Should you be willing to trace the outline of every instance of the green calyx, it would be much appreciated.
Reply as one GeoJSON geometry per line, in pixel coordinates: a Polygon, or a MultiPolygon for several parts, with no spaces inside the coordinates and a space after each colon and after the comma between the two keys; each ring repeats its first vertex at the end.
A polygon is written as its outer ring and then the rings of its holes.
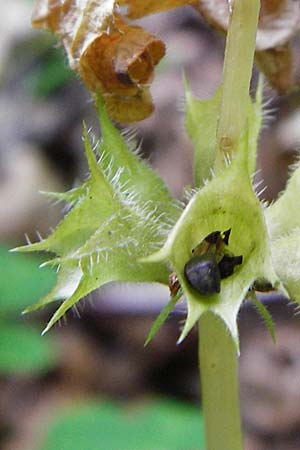
{"type": "MultiPolygon", "coordinates": [[[[284,194],[268,208],[260,202],[253,188],[252,178],[255,167],[257,138],[261,123],[261,83],[254,104],[249,98],[247,125],[237,144],[231,162],[225,157],[221,165],[219,154],[217,168],[211,154],[217,158],[217,152],[205,150],[216,148],[217,112],[221,87],[211,101],[201,102],[193,98],[187,83],[187,130],[195,145],[195,182],[198,187],[192,194],[184,211],[173,199],[162,181],[127,144],[123,137],[108,119],[101,98],[99,100],[99,114],[102,131],[102,141],[92,150],[88,132],[84,128],[84,141],[90,176],[82,185],[64,194],[47,194],[71,205],[69,212],[49,237],[39,242],[17,249],[23,251],[46,251],[56,255],[47,263],[58,266],[57,284],[50,293],[24,312],[31,311],[57,300],[63,301],[48,323],[45,332],[83,297],[95,289],[113,281],[158,282],[167,285],[172,270],[179,287],[152,327],[147,342],[151,340],[162,325],[180,297],[185,296],[188,310],[187,318],[179,340],[182,341],[204,312],[209,311],[218,316],[224,321],[238,348],[237,314],[244,299],[248,297],[253,299],[255,283],[260,280],[290,296],[293,300],[300,301],[299,244],[300,215],[289,212],[299,192],[300,168],[295,170],[284,194]],[[194,250],[201,248],[201,258],[206,259],[201,244],[206,237],[216,231],[223,233],[230,229],[230,236],[216,257],[219,271],[223,255],[239,258],[238,262],[226,276],[221,276],[220,287],[211,294],[201,294],[192,286],[185,273],[186,264],[195,256],[194,250]],[[197,125],[200,121],[203,132],[201,145],[196,143],[201,139],[197,125]]],[[[213,245],[209,251],[212,259],[216,250],[213,245]]]]}
{"type": "Polygon", "coordinates": [[[255,102],[248,102],[247,128],[238,143],[231,162],[224,157],[223,167],[220,171],[220,157],[219,155],[217,169],[210,154],[217,154],[212,149],[217,146],[215,134],[217,127],[218,116],[216,112],[219,102],[221,87],[210,101],[200,101],[192,97],[188,84],[186,84],[187,94],[187,130],[195,145],[195,182],[200,188],[194,193],[163,247],[145,260],[149,262],[159,262],[168,261],[177,276],[180,287],[179,293],[186,298],[188,309],[188,316],[179,339],[180,343],[203,314],[208,311],[220,317],[224,321],[238,348],[237,314],[244,299],[252,300],[263,318],[274,341],[274,329],[271,317],[266,309],[254,296],[262,280],[264,285],[280,291],[295,301],[300,302],[300,256],[299,252],[300,238],[300,212],[294,208],[300,192],[300,169],[298,165],[293,173],[285,191],[276,202],[269,206],[260,202],[254,190],[252,180],[256,160],[257,140],[262,120],[261,104],[262,100],[262,83],[260,79],[255,102]],[[235,267],[231,275],[221,280],[220,292],[204,295],[191,286],[185,272],[186,265],[193,257],[194,251],[211,232],[222,231],[231,229],[228,251],[230,255],[242,255],[242,264],[235,267]],[[210,122],[205,128],[206,117],[210,122]],[[199,129],[203,131],[200,137],[199,129]]]}
{"type": "Polygon", "coordinates": [[[277,282],[277,278],[273,269],[269,247],[269,241],[262,207],[253,190],[248,168],[247,135],[242,138],[239,151],[235,158],[223,172],[216,176],[193,196],[168,238],[167,242],[159,252],[147,258],[148,262],[169,261],[178,278],[188,305],[188,316],[179,341],[183,339],[204,312],[210,311],[220,316],[226,324],[234,339],[238,344],[238,334],[236,322],[237,314],[241,304],[256,279],[265,278],[274,286],[277,282]],[[228,249],[232,255],[242,255],[243,259],[242,264],[236,267],[233,274],[221,280],[221,292],[211,295],[201,295],[191,287],[184,273],[185,264],[191,259],[193,249],[208,235],[217,230],[223,231],[231,229],[228,249]]]}
{"type": "Polygon", "coordinates": [[[58,266],[57,283],[53,290],[36,304],[26,310],[28,312],[41,307],[55,300],[64,300],[48,323],[44,333],[83,297],[92,291],[110,282],[119,281],[151,282],[168,283],[168,266],[164,263],[141,263],[140,259],[150,254],[162,245],[170,228],[180,214],[180,208],[171,196],[161,179],[130,149],[117,129],[112,125],[107,116],[101,98],[99,98],[99,115],[101,120],[103,140],[95,149],[99,155],[98,161],[91,146],[87,130],[84,128],[84,141],[90,176],[80,187],[65,194],[50,194],[70,204],[72,208],[49,237],[37,243],[16,249],[20,251],[46,251],[57,255],[47,263],[58,266]]]}
{"type": "Polygon", "coordinates": [[[273,262],[276,272],[282,283],[286,295],[293,301],[300,302],[300,211],[298,207],[300,188],[300,168],[298,163],[295,167],[284,191],[275,202],[268,207],[265,212],[265,216],[270,237],[273,262]]]}

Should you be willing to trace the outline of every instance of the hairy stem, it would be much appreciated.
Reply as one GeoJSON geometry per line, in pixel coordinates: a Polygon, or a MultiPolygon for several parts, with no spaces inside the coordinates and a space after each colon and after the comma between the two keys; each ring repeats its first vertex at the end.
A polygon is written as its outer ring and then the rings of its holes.
{"type": "Polygon", "coordinates": [[[223,71],[222,88],[222,97],[219,123],[217,133],[217,155],[215,163],[215,170],[221,169],[224,165],[224,156],[227,154],[230,158],[234,152],[239,140],[240,136],[244,132],[247,118],[249,99],[249,90],[252,71],[256,37],[257,26],[260,7],[260,0],[235,0],[231,2],[232,8],[227,36],[223,71]]]}
{"type": "Polygon", "coordinates": [[[199,368],[201,372],[202,402],[205,421],[206,450],[242,450],[242,437],[240,419],[239,402],[238,369],[236,347],[222,320],[211,313],[206,313],[200,318],[199,325],[199,368]]]}

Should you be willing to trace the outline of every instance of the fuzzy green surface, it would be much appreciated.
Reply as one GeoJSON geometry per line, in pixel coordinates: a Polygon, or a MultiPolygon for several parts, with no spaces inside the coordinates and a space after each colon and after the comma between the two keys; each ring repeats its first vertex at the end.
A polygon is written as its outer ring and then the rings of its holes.
{"type": "Polygon", "coordinates": [[[87,130],[84,130],[84,141],[90,176],[82,185],[66,194],[58,194],[58,199],[63,199],[70,203],[72,208],[50,236],[40,242],[17,249],[23,251],[47,251],[57,255],[48,263],[58,266],[57,284],[51,292],[32,307],[28,308],[26,312],[40,307],[56,299],[65,299],[48,324],[45,332],[71,307],[84,296],[107,283],[114,281],[159,282],[167,284],[169,272],[166,263],[142,263],[141,259],[159,248],[165,240],[168,232],[180,213],[179,207],[173,199],[162,181],[144,161],[128,147],[120,133],[110,122],[100,99],[99,108],[103,139],[98,149],[100,154],[98,161],[92,148],[87,130]]]}
{"type": "MultiPolygon", "coordinates": [[[[239,308],[254,280],[261,277],[266,278],[275,284],[276,278],[272,265],[268,243],[268,237],[261,205],[253,191],[248,172],[247,152],[241,150],[235,160],[219,175],[195,194],[186,208],[169,237],[164,247],[157,253],[148,258],[148,261],[158,261],[169,260],[180,281],[188,306],[188,317],[180,339],[184,338],[202,314],[209,310],[218,315],[224,320],[234,339],[238,344],[238,335],[236,321],[239,308]],[[209,295],[201,295],[191,288],[184,275],[184,267],[186,263],[192,256],[192,250],[210,233],[214,231],[224,231],[231,228],[229,250],[235,255],[243,255],[243,264],[237,268],[232,276],[221,281],[221,294],[209,295]]],[[[245,135],[245,146],[248,145],[245,135]]]]}
{"type": "Polygon", "coordinates": [[[186,79],[185,81],[186,110],[185,125],[188,134],[194,146],[194,179],[195,187],[201,187],[206,180],[210,179],[212,175],[211,171],[214,165],[216,153],[216,142],[217,122],[220,105],[221,89],[220,87],[211,99],[207,100],[201,100],[197,99],[192,95],[190,87],[186,79]]]}
{"type": "Polygon", "coordinates": [[[275,270],[284,288],[285,292],[292,301],[300,302],[300,210],[298,207],[300,188],[300,169],[298,164],[294,170],[288,182],[285,190],[274,203],[267,208],[266,213],[266,219],[271,239],[271,244],[272,256],[275,270]]]}

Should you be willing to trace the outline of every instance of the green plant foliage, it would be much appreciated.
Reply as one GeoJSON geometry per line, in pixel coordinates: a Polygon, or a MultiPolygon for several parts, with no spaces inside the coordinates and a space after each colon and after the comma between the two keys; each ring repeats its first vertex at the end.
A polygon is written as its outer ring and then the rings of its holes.
{"type": "Polygon", "coordinates": [[[197,408],[169,401],[155,401],[139,407],[129,409],[121,408],[113,404],[107,403],[100,405],[86,405],[60,414],[50,428],[47,437],[40,450],[55,450],[59,449],[68,450],[178,450],[203,450],[204,444],[202,419],[197,408]]]}
{"type": "Polygon", "coordinates": [[[273,285],[278,281],[273,269],[268,244],[268,238],[261,206],[253,190],[250,178],[248,174],[248,155],[246,151],[248,143],[246,134],[243,139],[245,150],[241,149],[236,158],[222,173],[214,178],[193,196],[162,249],[156,254],[149,257],[147,261],[160,261],[169,260],[178,277],[188,304],[188,317],[180,339],[184,338],[202,314],[206,311],[210,311],[218,315],[224,320],[234,339],[238,344],[238,334],[236,320],[239,308],[253,282],[258,278],[264,278],[270,281],[273,285]],[[224,231],[231,228],[230,242],[229,249],[234,255],[243,255],[243,264],[237,268],[232,276],[221,281],[221,293],[207,296],[198,294],[195,290],[191,288],[184,275],[184,267],[186,263],[192,256],[192,250],[210,233],[217,230],[224,231]]]}
{"type": "Polygon", "coordinates": [[[20,314],[25,305],[30,301],[35,301],[48,290],[51,288],[55,281],[55,273],[51,268],[46,268],[42,270],[38,269],[38,263],[42,261],[35,256],[29,255],[19,255],[9,253],[7,248],[3,247],[0,250],[0,263],[1,267],[0,280],[0,302],[1,306],[0,325],[0,372],[3,374],[37,372],[46,370],[54,364],[56,357],[56,353],[54,343],[49,339],[42,340],[38,329],[26,323],[20,318],[20,314]]]}
{"type": "Polygon", "coordinates": [[[126,141],[117,129],[111,122],[105,110],[101,97],[98,98],[98,108],[100,125],[102,134],[102,141],[100,146],[101,158],[100,163],[101,167],[104,172],[108,170],[115,174],[121,169],[118,182],[125,187],[125,195],[134,195],[142,206],[148,204],[155,218],[173,225],[179,216],[181,212],[178,205],[174,200],[165,185],[163,181],[140,157],[134,143],[130,143],[130,139],[126,141]]]}
{"type": "Polygon", "coordinates": [[[56,359],[56,353],[54,344],[49,338],[41,339],[39,331],[37,327],[33,327],[28,324],[14,323],[10,321],[0,322],[0,372],[5,374],[14,373],[27,373],[44,371],[52,367],[56,359]]]}
{"type": "MultiPolygon", "coordinates": [[[[160,251],[145,260],[150,261],[168,261],[178,277],[188,305],[188,316],[179,341],[183,339],[204,312],[210,311],[221,317],[227,326],[238,347],[238,333],[236,320],[239,309],[254,281],[261,278],[268,280],[276,288],[284,289],[273,267],[268,230],[266,226],[263,207],[257,198],[252,185],[252,176],[255,168],[257,141],[262,119],[261,107],[262,101],[262,80],[260,80],[254,104],[249,100],[247,130],[240,139],[233,161],[224,161],[224,170],[214,175],[213,162],[208,158],[206,152],[209,147],[209,154],[216,153],[211,149],[216,147],[216,134],[220,91],[216,93],[210,101],[201,101],[193,99],[187,84],[187,125],[188,131],[196,146],[194,159],[198,160],[194,179],[203,187],[195,193],[160,251]],[[192,256],[192,250],[208,235],[214,231],[224,231],[231,228],[229,250],[233,255],[243,255],[243,264],[236,268],[233,274],[221,282],[221,293],[212,295],[201,295],[190,286],[184,275],[184,267],[192,256]]],[[[266,320],[265,311],[261,308],[262,317],[266,320]]],[[[271,329],[270,321],[266,321],[271,329]]]]}
{"type": "Polygon", "coordinates": [[[205,181],[211,179],[216,153],[216,135],[221,96],[221,89],[219,88],[211,99],[207,100],[201,100],[194,98],[191,92],[190,87],[186,79],[185,79],[186,113],[185,124],[187,132],[194,146],[194,179],[195,187],[201,187],[204,185],[205,181]]]}
{"type": "Polygon", "coordinates": [[[276,271],[284,287],[287,298],[288,297],[293,301],[300,303],[300,257],[299,253],[300,235],[300,227],[290,231],[289,235],[284,235],[272,242],[272,255],[276,271]]]}
{"type": "Polygon", "coordinates": [[[298,163],[295,167],[285,190],[273,204],[267,209],[265,214],[268,227],[271,238],[271,243],[272,255],[275,269],[282,282],[288,297],[292,300],[300,303],[300,255],[299,251],[300,245],[300,211],[297,206],[299,197],[300,187],[300,169],[298,163]]]}
{"type": "Polygon", "coordinates": [[[144,345],[146,346],[150,343],[153,338],[157,333],[164,323],[180,298],[181,294],[180,290],[175,296],[171,297],[170,301],[167,304],[162,310],[154,322],[148,335],[144,345]]]}
{"type": "Polygon", "coordinates": [[[274,343],[276,343],[275,329],[273,320],[271,315],[268,310],[263,303],[259,300],[254,292],[252,292],[250,297],[255,307],[262,318],[269,332],[274,343]]]}
{"type": "MultiPolygon", "coordinates": [[[[101,99],[99,97],[99,117],[102,129],[102,141],[92,149],[87,130],[84,131],[84,143],[91,177],[79,187],[65,194],[49,194],[69,203],[72,208],[53,233],[46,240],[18,249],[24,251],[47,251],[57,255],[48,263],[59,266],[57,284],[49,294],[27,310],[33,310],[55,300],[64,300],[47,325],[45,332],[72,306],[91,291],[113,281],[158,282],[167,284],[170,270],[175,271],[181,286],[179,293],[187,299],[188,315],[179,342],[184,338],[204,312],[210,311],[223,319],[238,347],[237,315],[241,304],[257,279],[264,279],[282,292],[290,294],[293,299],[299,299],[298,229],[299,217],[293,217],[289,228],[287,220],[282,217],[299,191],[298,170],[292,177],[285,194],[273,205],[267,209],[259,202],[253,187],[252,179],[255,168],[257,141],[262,119],[262,81],[260,80],[255,101],[249,99],[246,130],[237,143],[232,161],[227,159],[215,170],[213,160],[216,156],[216,134],[221,87],[210,101],[202,102],[193,98],[186,82],[187,111],[186,126],[195,146],[195,181],[202,187],[192,193],[189,203],[183,211],[171,197],[163,182],[141,159],[133,147],[110,122],[101,99]],[[206,236],[215,231],[223,231],[231,229],[228,251],[234,255],[242,255],[243,263],[234,269],[234,273],[221,280],[221,293],[210,295],[201,295],[190,286],[184,275],[184,267],[192,256],[192,251],[206,236]],[[98,161],[95,152],[99,154],[98,161]]],[[[156,320],[145,343],[150,341],[161,326],[176,303],[178,297],[172,299],[156,320]]]]}
{"type": "MultiPolygon", "coordinates": [[[[208,100],[202,100],[195,98],[192,94],[188,81],[185,78],[186,108],[186,113],[185,124],[187,132],[194,146],[194,183],[197,188],[201,187],[209,180],[213,177],[215,167],[216,151],[216,138],[222,90],[221,85],[217,90],[213,96],[208,100]]],[[[255,102],[252,102],[249,97],[248,106],[248,146],[247,150],[248,154],[249,173],[253,175],[256,165],[256,160],[257,140],[261,126],[262,120],[262,99],[263,79],[260,78],[256,94],[255,102]]]]}
{"type": "Polygon", "coordinates": [[[42,263],[41,259],[31,255],[11,254],[6,247],[0,247],[0,302],[1,306],[0,311],[1,316],[13,313],[20,313],[25,306],[30,302],[35,301],[47,292],[54,284],[56,277],[55,271],[50,268],[39,269],[38,265],[42,263]]]}
{"type": "Polygon", "coordinates": [[[296,207],[300,190],[300,168],[299,161],[292,170],[291,176],[287,184],[286,188],[275,202],[268,207],[266,211],[266,218],[270,235],[273,240],[289,235],[294,230],[298,229],[300,226],[300,209],[296,207]]]}
{"type": "Polygon", "coordinates": [[[68,67],[63,53],[61,48],[55,48],[52,42],[52,46],[48,48],[46,53],[40,57],[40,64],[34,66],[32,71],[24,80],[25,87],[35,96],[42,97],[47,97],[59,89],[71,80],[75,78],[73,71],[68,67]]]}
{"type": "Polygon", "coordinates": [[[48,238],[37,243],[17,249],[24,251],[46,251],[56,254],[55,258],[48,263],[58,265],[58,281],[53,290],[27,311],[38,308],[58,299],[65,299],[48,324],[45,331],[64,315],[67,310],[91,291],[111,281],[153,281],[168,284],[168,269],[166,263],[143,263],[138,260],[146,256],[162,245],[172,224],[174,224],[180,213],[180,209],[167,190],[162,180],[135,154],[127,147],[122,136],[110,122],[100,99],[99,106],[103,138],[99,147],[100,157],[98,162],[91,146],[87,130],[84,130],[84,142],[91,177],[80,187],[64,195],[60,194],[58,198],[71,202],[72,208],[55,230],[48,238]]]}

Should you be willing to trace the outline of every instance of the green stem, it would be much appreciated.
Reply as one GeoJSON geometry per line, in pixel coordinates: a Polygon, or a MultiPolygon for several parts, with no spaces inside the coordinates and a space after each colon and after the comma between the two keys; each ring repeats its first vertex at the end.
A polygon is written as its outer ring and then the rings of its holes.
{"type": "Polygon", "coordinates": [[[238,369],[236,347],[231,337],[222,320],[211,313],[206,313],[200,318],[199,325],[199,368],[201,371],[202,405],[204,413],[205,423],[206,450],[243,450],[240,419],[239,400],[238,369]]]}
{"type": "MultiPolygon", "coordinates": [[[[240,417],[238,387],[238,367],[236,347],[222,320],[211,313],[206,313],[199,319],[199,368],[201,372],[202,398],[205,422],[206,438],[206,450],[243,450],[240,417]]],[[[226,43],[222,85],[222,95],[219,122],[217,132],[217,149],[214,170],[219,171],[224,167],[226,154],[231,157],[237,149],[240,138],[245,131],[249,107],[249,89],[252,72],[256,35],[260,5],[260,0],[233,0],[232,9],[226,43]]]]}
{"type": "Polygon", "coordinates": [[[256,35],[260,5],[260,0],[234,0],[232,3],[232,13],[230,17],[229,27],[227,35],[225,55],[223,70],[221,110],[217,133],[217,155],[215,163],[215,170],[221,169],[224,165],[224,154],[229,154],[229,158],[234,153],[240,137],[244,131],[247,118],[249,101],[249,90],[252,71],[255,47],[256,35]]]}

